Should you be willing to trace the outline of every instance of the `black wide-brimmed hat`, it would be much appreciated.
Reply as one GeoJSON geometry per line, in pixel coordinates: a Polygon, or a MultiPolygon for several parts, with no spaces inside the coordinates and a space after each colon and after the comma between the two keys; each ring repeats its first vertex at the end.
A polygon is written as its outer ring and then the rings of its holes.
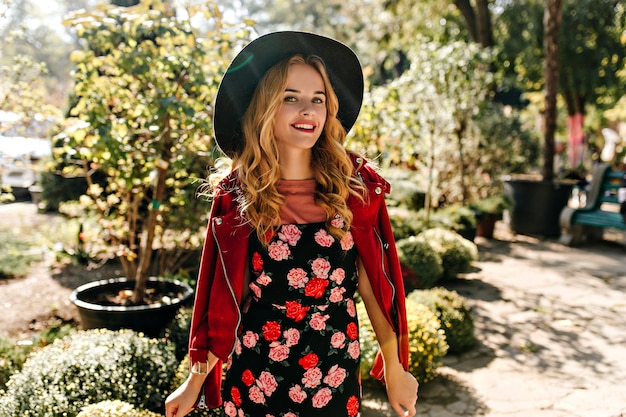
{"type": "Polygon", "coordinates": [[[214,129],[216,141],[219,147],[227,156],[232,157],[242,151],[244,142],[241,125],[242,117],[247,109],[257,85],[268,70],[280,61],[297,54],[318,56],[324,61],[329,78],[339,102],[338,118],[347,132],[351,129],[357,118],[362,104],[364,86],[362,69],[357,56],[349,47],[334,39],[306,32],[282,31],[264,35],[254,40],[241,50],[228,67],[219,87],[214,108],[214,129]]]}

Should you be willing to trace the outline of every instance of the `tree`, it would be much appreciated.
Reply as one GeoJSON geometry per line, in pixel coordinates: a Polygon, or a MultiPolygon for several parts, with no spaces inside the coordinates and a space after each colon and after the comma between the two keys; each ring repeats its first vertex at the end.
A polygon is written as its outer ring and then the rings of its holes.
{"type": "Polygon", "coordinates": [[[76,102],[70,112],[69,127],[57,138],[63,145],[57,154],[60,161],[77,160],[90,186],[80,200],[98,219],[97,241],[104,244],[105,254],[119,257],[127,277],[137,282],[131,299],[135,305],[142,302],[154,251],[193,250],[198,248],[201,240],[199,236],[208,214],[207,206],[196,197],[198,186],[214,158],[212,141],[211,106],[222,74],[229,62],[229,53],[250,33],[244,26],[228,27],[221,22],[218,6],[209,0],[204,6],[188,10],[189,20],[178,19],[167,5],[158,0],[144,0],[140,5],[123,8],[104,6],[93,12],[76,11],[66,21],[87,44],[87,49],[72,54],[76,63],[74,91],[76,102]],[[212,16],[212,31],[201,35],[194,30],[190,20],[199,12],[212,16]],[[104,173],[107,182],[102,186],[91,179],[96,172],[104,173]]]}
{"type": "Polygon", "coordinates": [[[548,0],[546,7],[544,21],[544,46],[545,56],[544,63],[545,95],[544,126],[544,150],[542,176],[545,181],[552,181],[554,176],[554,136],[556,128],[557,112],[556,104],[558,91],[559,71],[559,37],[562,14],[562,0],[548,0]]]}

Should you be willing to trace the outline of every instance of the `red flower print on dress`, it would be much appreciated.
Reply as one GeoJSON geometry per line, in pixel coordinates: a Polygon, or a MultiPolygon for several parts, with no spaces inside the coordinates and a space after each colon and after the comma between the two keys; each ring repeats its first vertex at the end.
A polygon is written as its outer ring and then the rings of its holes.
{"type": "Polygon", "coordinates": [[[303,402],[307,397],[307,395],[305,391],[303,391],[301,386],[297,384],[296,385],[290,388],[289,391],[289,396],[292,401],[299,404],[303,402]]]}
{"type": "Polygon", "coordinates": [[[349,342],[348,348],[348,352],[351,358],[356,360],[360,355],[360,345],[358,340],[357,340],[350,343],[349,342]]]}
{"type": "Polygon", "coordinates": [[[276,231],[273,229],[269,229],[265,234],[265,240],[266,242],[270,242],[276,235],[276,231]]]}
{"type": "Polygon", "coordinates": [[[291,329],[286,330],[283,332],[283,336],[285,339],[285,345],[289,347],[291,347],[297,345],[299,341],[300,337],[300,333],[297,329],[293,328],[289,328],[291,329]]]}
{"type": "Polygon", "coordinates": [[[285,345],[278,342],[274,342],[270,344],[269,359],[270,359],[276,362],[281,362],[285,360],[289,357],[290,349],[289,347],[285,345]]]}
{"type": "Polygon", "coordinates": [[[317,312],[312,315],[310,321],[309,319],[309,324],[311,328],[317,331],[320,331],[325,330],[326,326],[326,322],[329,317],[329,315],[322,315],[321,313],[317,312]]]}
{"type": "Polygon", "coordinates": [[[345,278],[345,270],[342,268],[336,268],[330,276],[330,279],[340,285],[343,281],[345,278]]]}
{"type": "Polygon", "coordinates": [[[257,386],[251,386],[249,390],[249,397],[252,402],[259,404],[265,404],[265,397],[263,393],[259,387],[257,386]]]}
{"type": "Polygon", "coordinates": [[[318,364],[319,360],[318,356],[314,353],[310,353],[300,358],[298,362],[300,366],[301,366],[306,370],[313,368],[318,364]]]}
{"type": "Polygon", "coordinates": [[[332,392],[329,388],[325,387],[317,392],[312,398],[312,404],[314,408],[322,408],[328,404],[332,398],[332,392]]]}
{"type": "Polygon", "coordinates": [[[335,303],[341,302],[344,299],[343,295],[345,292],[347,290],[343,287],[336,287],[331,290],[331,294],[329,298],[329,301],[335,303]]]}
{"type": "Polygon", "coordinates": [[[330,369],[326,377],[324,377],[323,382],[329,386],[334,388],[338,388],[342,384],[346,377],[346,369],[342,368],[335,364],[330,369]]]}
{"type": "Polygon", "coordinates": [[[241,394],[238,388],[234,386],[233,386],[230,393],[231,395],[231,397],[235,405],[239,407],[242,403],[241,394]]]}
{"type": "Polygon", "coordinates": [[[260,253],[255,251],[252,256],[252,264],[253,270],[258,272],[262,270],[263,268],[263,260],[260,253]]]}
{"type": "Polygon", "coordinates": [[[349,398],[346,406],[348,414],[351,417],[356,417],[359,411],[359,399],[355,396],[354,395],[349,398]]]}
{"type": "Polygon", "coordinates": [[[341,349],[345,347],[345,343],[346,337],[344,333],[340,332],[337,332],[332,335],[331,340],[331,345],[336,349],[341,349]]]}
{"type": "Polygon", "coordinates": [[[314,388],[320,385],[322,377],[322,371],[318,368],[313,368],[308,370],[303,374],[302,382],[306,388],[314,388]]]}
{"type": "Polygon", "coordinates": [[[229,417],[236,417],[237,415],[237,409],[234,403],[229,401],[225,401],[224,404],[223,409],[224,407],[224,413],[229,417]]]}
{"type": "Polygon", "coordinates": [[[308,280],[306,271],[300,268],[293,268],[288,272],[287,277],[289,285],[294,288],[304,288],[308,280]]]}
{"type": "Polygon", "coordinates": [[[249,369],[246,369],[242,374],[242,381],[246,386],[250,386],[254,384],[255,379],[253,374],[252,373],[249,369]]]}
{"type": "Polygon", "coordinates": [[[351,340],[356,340],[358,337],[358,328],[356,324],[357,323],[351,322],[347,325],[346,333],[351,340]]]}
{"type": "Polygon", "coordinates": [[[270,244],[268,248],[268,254],[270,258],[276,261],[280,261],[288,259],[291,253],[289,247],[285,242],[281,241],[277,241],[270,244]]]}
{"type": "Polygon", "coordinates": [[[274,376],[270,373],[266,371],[262,371],[257,381],[257,384],[262,391],[266,395],[264,396],[270,397],[275,391],[278,385],[276,380],[274,376]]]}
{"type": "Polygon", "coordinates": [[[279,323],[274,321],[267,321],[262,327],[263,335],[264,339],[269,342],[273,342],[279,339],[281,335],[282,331],[281,327],[279,323]]]}
{"type": "Polygon", "coordinates": [[[302,306],[299,302],[295,301],[288,301],[285,303],[286,311],[286,317],[298,322],[305,318],[306,314],[310,307],[306,306],[302,306]]]}
{"type": "Polygon", "coordinates": [[[259,339],[259,335],[256,333],[249,330],[248,329],[242,338],[243,342],[243,344],[245,347],[250,349],[255,347],[259,339]]]}
{"type": "Polygon", "coordinates": [[[351,318],[352,317],[356,317],[357,313],[356,311],[356,307],[355,303],[353,299],[348,299],[347,302],[347,306],[346,304],[347,311],[351,318]]]}
{"type": "Polygon", "coordinates": [[[288,225],[283,225],[280,230],[278,234],[278,238],[288,243],[289,245],[294,246],[296,245],[302,234],[301,230],[295,225],[292,224],[288,225]]]}
{"type": "Polygon", "coordinates": [[[335,238],[329,234],[326,230],[322,229],[315,233],[314,238],[315,242],[319,245],[323,247],[330,247],[335,240],[335,238]]]}
{"type": "Polygon", "coordinates": [[[340,241],[341,246],[344,251],[350,250],[354,246],[354,242],[353,237],[350,231],[348,231],[340,241]]]}
{"type": "Polygon", "coordinates": [[[319,278],[327,278],[330,270],[331,266],[328,260],[323,258],[318,258],[313,261],[311,265],[312,271],[315,276],[319,278]]]}
{"type": "Polygon", "coordinates": [[[321,298],[324,294],[325,290],[328,285],[328,280],[315,277],[310,280],[305,286],[304,292],[306,296],[311,297],[317,299],[321,298]]]}

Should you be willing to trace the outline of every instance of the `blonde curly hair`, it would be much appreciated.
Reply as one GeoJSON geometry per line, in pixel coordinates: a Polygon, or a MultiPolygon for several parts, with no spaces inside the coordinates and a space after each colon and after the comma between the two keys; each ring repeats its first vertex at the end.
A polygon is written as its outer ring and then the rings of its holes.
{"type": "Polygon", "coordinates": [[[280,227],[280,210],[285,201],[276,188],[280,177],[280,169],[277,146],[274,134],[274,118],[281,104],[283,93],[286,87],[288,72],[291,65],[300,64],[309,65],[318,71],[325,85],[327,116],[322,134],[312,149],[312,166],[317,184],[315,198],[315,203],[326,210],[328,230],[337,238],[342,239],[352,222],[352,214],[346,202],[350,194],[364,202],[366,190],[364,184],[354,175],[354,166],[344,146],[346,131],[337,117],[339,102],[330,82],[324,63],[319,57],[296,55],[276,64],[266,73],[257,87],[242,121],[244,144],[242,152],[233,157],[230,169],[235,172],[243,192],[238,200],[242,216],[246,218],[256,230],[259,240],[266,244],[271,231],[280,227]],[[338,214],[343,220],[344,228],[335,227],[331,222],[338,214]]]}

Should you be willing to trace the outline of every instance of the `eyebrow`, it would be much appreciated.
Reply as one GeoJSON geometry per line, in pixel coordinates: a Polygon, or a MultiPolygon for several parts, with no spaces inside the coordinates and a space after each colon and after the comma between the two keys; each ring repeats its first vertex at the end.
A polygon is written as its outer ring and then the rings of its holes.
{"type": "MultiPolygon", "coordinates": [[[[301,93],[301,91],[294,89],[287,88],[286,87],[285,92],[300,93],[301,93]]],[[[324,91],[317,91],[313,94],[316,95],[326,95],[324,91]]]]}

